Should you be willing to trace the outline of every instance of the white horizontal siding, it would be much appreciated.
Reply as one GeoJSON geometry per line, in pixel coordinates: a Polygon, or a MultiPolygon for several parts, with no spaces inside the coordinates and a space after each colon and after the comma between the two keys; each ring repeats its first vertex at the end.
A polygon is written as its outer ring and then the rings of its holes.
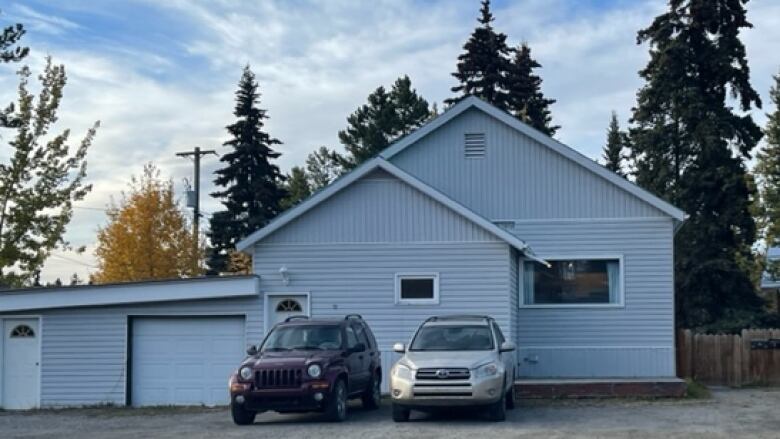
{"type": "Polygon", "coordinates": [[[384,171],[376,171],[359,180],[262,241],[268,243],[296,242],[301,243],[328,242],[425,242],[448,241],[498,241],[496,237],[477,225],[421,192],[384,171]]]}
{"type": "Polygon", "coordinates": [[[624,256],[625,306],[617,308],[549,308],[539,309],[519,308],[518,341],[520,348],[520,368],[522,376],[672,376],[674,372],[673,220],[660,218],[655,220],[621,220],[589,222],[556,221],[534,222],[520,222],[511,230],[528,242],[538,255],[566,256],[607,254],[624,256]],[[539,357],[536,363],[524,361],[529,355],[539,357]]]}
{"type": "Polygon", "coordinates": [[[420,323],[429,316],[443,314],[489,314],[495,318],[505,331],[509,331],[509,246],[502,242],[477,242],[473,243],[413,243],[319,244],[298,245],[282,244],[256,244],[254,255],[254,270],[261,278],[261,291],[266,292],[309,292],[311,296],[311,312],[313,317],[341,317],[348,313],[359,313],[366,319],[375,333],[381,350],[390,350],[394,342],[406,342],[420,323]],[[440,300],[439,305],[395,305],[394,276],[400,272],[434,272],[439,274],[440,300]],[[281,266],[287,266],[290,280],[289,285],[282,285],[278,271],[281,266]]]}
{"type": "Polygon", "coordinates": [[[390,159],[392,163],[478,213],[490,219],[638,217],[665,216],[661,211],[608,181],[477,109],[470,109],[390,159]],[[486,156],[481,159],[464,159],[464,133],[486,133],[486,156]]]}
{"type": "Polygon", "coordinates": [[[125,405],[127,319],[131,315],[246,315],[246,335],[249,343],[257,343],[262,335],[262,302],[259,297],[180,302],[155,304],[47,310],[42,313],[41,405],[45,407],[104,404],[125,405]]]}

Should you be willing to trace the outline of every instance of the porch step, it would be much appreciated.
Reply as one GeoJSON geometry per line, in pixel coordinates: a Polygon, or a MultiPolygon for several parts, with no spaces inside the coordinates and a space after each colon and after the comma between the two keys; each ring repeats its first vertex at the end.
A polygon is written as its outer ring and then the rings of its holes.
{"type": "Polygon", "coordinates": [[[604,398],[627,397],[665,397],[676,398],[684,396],[686,389],[686,382],[678,378],[614,378],[594,379],[585,378],[581,379],[521,379],[515,381],[515,397],[523,399],[561,398],[604,398]]]}

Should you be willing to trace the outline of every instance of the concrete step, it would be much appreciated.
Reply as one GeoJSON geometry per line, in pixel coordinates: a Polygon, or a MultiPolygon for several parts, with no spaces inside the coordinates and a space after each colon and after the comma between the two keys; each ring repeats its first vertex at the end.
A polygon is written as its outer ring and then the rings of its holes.
{"type": "Polygon", "coordinates": [[[678,378],[601,378],[597,379],[584,378],[580,379],[521,379],[515,381],[515,396],[520,399],[561,398],[605,398],[628,397],[665,397],[676,398],[684,396],[686,388],[686,382],[678,378]]]}

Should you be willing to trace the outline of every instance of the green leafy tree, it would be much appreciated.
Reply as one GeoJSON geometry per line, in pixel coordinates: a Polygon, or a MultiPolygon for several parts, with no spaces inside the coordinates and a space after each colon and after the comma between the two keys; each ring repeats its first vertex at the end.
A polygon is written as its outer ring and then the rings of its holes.
{"type": "Polygon", "coordinates": [[[272,148],[282,143],[263,130],[264,122],[267,118],[266,110],[258,108],[260,94],[255,76],[247,65],[244,70],[238,86],[234,115],[238,120],[226,128],[232,137],[223,144],[230,150],[221,156],[220,161],[226,166],[216,171],[215,185],[224,188],[211,194],[222,202],[225,209],[212,215],[208,236],[211,244],[208,261],[209,273],[214,274],[228,270],[229,252],[233,250],[237,242],[268,223],[281,210],[280,203],[285,198],[284,177],[277,165],[273,163],[281,154],[272,148]]]}
{"type": "Polygon", "coordinates": [[[305,172],[309,186],[311,191],[316,191],[328,185],[344,172],[343,165],[343,160],[337,152],[322,146],[309,154],[306,160],[306,168],[305,172]]]}
{"type": "Polygon", "coordinates": [[[712,329],[752,324],[762,306],[746,267],[752,259],[751,247],[756,236],[756,226],[750,212],[751,192],[747,182],[745,161],[762,136],[761,130],[746,112],[760,104],[759,96],[750,84],[745,48],[739,38],[740,29],[752,27],[746,17],[745,0],[670,0],[668,11],[656,17],[652,24],[638,33],[638,43],[650,43],[650,61],[640,74],[647,82],[638,93],[632,120],[631,143],[636,182],[683,209],[690,217],[676,236],[675,249],[677,323],[682,326],[712,329]],[[736,114],[727,100],[728,92],[741,112],[736,114]]]}
{"type": "MultiPolygon", "coordinates": [[[[0,62],[5,63],[20,61],[29,54],[29,47],[19,46],[19,42],[26,31],[21,23],[5,27],[0,35],[0,62]]],[[[17,127],[20,121],[13,119],[14,105],[10,104],[6,109],[0,111],[0,128],[7,127],[17,127]]]]}
{"type": "Polygon", "coordinates": [[[290,174],[286,178],[286,186],[287,196],[282,201],[281,205],[282,209],[287,209],[295,205],[310,196],[311,192],[311,188],[309,184],[309,179],[304,169],[295,165],[291,170],[290,174]]]}
{"type": "MultiPolygon", "coordinates": [[[[757,154],[757,161],[755,170],[760,196],[760,210],[758,215],[761,233],[767,247],[780,247],[780,75],[774,75],[774,85],[770,90],[770,97],[775,108],[774,112],[767,114],[768,121],[764,131],[765,136],[765,144],[757,154]]],[[[780,279],[780,262],[775,262],[766,268],[780,279]]]]}
{"type": "Polygon", "coordinates": [[[98,125],[97,121],[76,147],[69,145],[70,130],[66,129],[58,134],[53,132],[66,81],[65,66],[53,64],[51,58],[47,58],[43,73],[39,77],[41,85],[37,98],[28,89],[31,73],[27,66],[19,70],[18,108],[11,116],[17,121],[12,138],[8,143],[8,154],[0,154],[0,285],[21,286],[33,282],[45,261],[55,248],[70,248],[63,236],[73,213],[73,203],[82,200],[92,187],[83,182],[86,175],[86,155],[95,135],[98,125]]]}
{"type": "Polygon", "coordinates": [[[611,115],[611,119],[607,133],[607,142],[604,148],[603,154],[604,164],[605,167],[621,176],[625,177],[626,174],[623,168],[623,163],[625,158],[624,151],[626,144],[626,133],[620,130],[617,114],[613,111],[611,115]]]}
{"type": "Polygon", "coordinates": [[[407,76],[403,76],[396,81],[389,92],[381,86],[368,96],[367,103],[363,105],[348,117],[348,128],[339,132],[339,139],[347,151],[347,156],[339,159],[345,170],[350,170],[367,160],[375,156],[389,145],[393,141],[419,127],[429,119],[431,114],[428,102],[417,93],[411,86],[411,82],[407,76]]]}
{"type": "Polygon", "coordinates": [[[506,85],[508,93],[508,111],[517,118],[549,136],[553,136],[560,126],[553,125],[551,113],[549,107],[557,101],[545,98],[541,90],[542,79],[534,73],[535,69],[541,68],[541,64],[531,57],[531,48],[525,43],[514,50],[514,56],[508,67],[506,78],[506,85]]]}
{"type": "Polygon", "coordinates": [[[446,104],[451,105],[469,95],[474,95],[506,111],[509,110],[509,96],[506,89],[506,74],[510,67],[510,62],[508,58],[510,50],[506,42],[507,35],[495,31],[492,25],[494,19],[490,9],[490,0],[483,0],[480,12],[479,23],[463,47],[464,51],[458,58],[457,69],[452,75],[458,80],[459,84],[451,89],[458,96],[445,100],[446,104]]]}

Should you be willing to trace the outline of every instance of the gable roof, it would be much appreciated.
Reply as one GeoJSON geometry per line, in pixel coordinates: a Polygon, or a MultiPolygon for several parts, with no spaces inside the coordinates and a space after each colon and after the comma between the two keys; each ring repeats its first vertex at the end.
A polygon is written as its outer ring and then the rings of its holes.
{"type": "Polygon", "coordinates": [[[348,174],[342,177],[296,206],[288,210],[276,218],[267,225],[236,244],[237,251],[245,251],[252,245],[278,230],[342,190],[369,173],[377,169],[381,169],[430,197],[484,229],[523,253],[530,259],[546,264],[544,260],[535,257],[527,244],[516,236],[462,205],[380,157],[377,157],[366,162],[348,174]]]}
{"type": "Polygon", "coordinates": [[[388,160],[466,111],[472,108],[478,109],[500,121],[519,132],[556,152],[561,155],[658,209],[678,221],[684,221],[686,216],[684,212],[678,208],[622,177],[607,169],[588,157],[537,130],[498,108],[474,96],[468,96],[439,116],[417,130],[392,144],[380,153],[380,157],[388,160]]]}

